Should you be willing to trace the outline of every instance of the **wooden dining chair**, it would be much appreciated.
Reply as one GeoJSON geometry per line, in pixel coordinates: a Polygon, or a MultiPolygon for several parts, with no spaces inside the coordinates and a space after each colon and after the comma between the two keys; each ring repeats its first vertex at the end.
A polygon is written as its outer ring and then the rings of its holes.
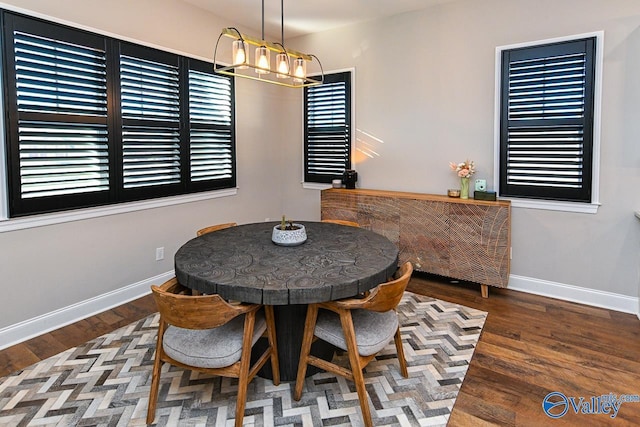
{"type": "Polygon", "coordinates": [[[197,235],[198,237],[204,234],[228,228],[237,226],[237,223],[233,222],[229,222],[231,223],[226,223],[218,224],[206,227],[201,229],[197,231],[197,235]]]}
{"type": "MultiPolygon", "coordinates": [[[[233,222],[228,223],[223,223],[209,226],[201,229],[197,231],[197,237],[201,236],[205,234],[237,226],[237,223],[233,222]]],[[[191,290],[191,294],[195,296],[202,295],[202,292],[195,290],[191,290]]]]}
{"type": "Polygon", "coordinates": [[[147,416],[147,424],[154,423],[161,372],[163,362],[182,368],[225,377],[238,378],[238,387],[235,420],[235,427],[242,427],[247,394],[248,384],[270,358],[274,385],[279,385],[280,379],[273,307],[259,304],[247,304],[231,305],[217,294],[198,296],[188,295],[188,289],[179,284],[175,277],[160,286],[150,287],[160,315],[155,357],[147,416]],[[258,339],[266,334],[269,345],[251,366],[251,349],[258,339]]]}
{"type": "Polygon", "coordinates": [[[373,425],[368,402],[368,396],[364,382],[363,370],[372,359],[394,338],[401,372],[404,377],[409,378],[403,350],[396,310],[413,272],[413,268],[411,262],[406,262],[397,271],[394,280],[381,284],[374,288],[363,298],[354,298],[311,304],[308,307],[300,359],[298,369],[294,395],[296,401],[301,398],[307,367],[311,365],[347,378],[355,383],[364,423],[367,427],[373,425]],[[311,344],[316,339],[321,339],[347,352],[349,360],[350,370],[328,361],[321,359],[310,354],[311,344]]]}
{"type": "Polygon", "coordinates": [[[360,227],[360,225],[356,222],[347,220],[331,219],[324,219],[320,221],[326,223],[332,223],[349,226],[356,227],[360,227]]]}

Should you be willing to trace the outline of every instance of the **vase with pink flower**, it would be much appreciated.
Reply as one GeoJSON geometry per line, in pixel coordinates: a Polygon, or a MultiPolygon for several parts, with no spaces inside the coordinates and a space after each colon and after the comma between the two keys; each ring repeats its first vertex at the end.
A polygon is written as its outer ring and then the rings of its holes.
{"type": "Polygon", "coordinates": [[[460,199],[468,199],[469,195],[469,182],[471,177],[475,172],[475,163],[471,160],[467,160],[461,163],[456,163],[450,162],[449,167],[450,165],[451,170],[455,172],[461,181],[460,190],[460,199]]]}

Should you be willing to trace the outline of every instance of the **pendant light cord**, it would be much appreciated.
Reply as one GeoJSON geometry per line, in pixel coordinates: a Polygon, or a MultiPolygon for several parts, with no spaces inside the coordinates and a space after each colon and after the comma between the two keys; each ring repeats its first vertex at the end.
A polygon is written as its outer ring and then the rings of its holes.
{"type": "Polygon", "coordinates": [[[264,23],[265,22],[264,13],[264,0],[262,0],[262,39],[264,42],[265,38],[264,23]]]}
{"type": "Polygon", "coordinates": [[[284,45],[284,0],[281,0],[281,44],[284,45]]]}

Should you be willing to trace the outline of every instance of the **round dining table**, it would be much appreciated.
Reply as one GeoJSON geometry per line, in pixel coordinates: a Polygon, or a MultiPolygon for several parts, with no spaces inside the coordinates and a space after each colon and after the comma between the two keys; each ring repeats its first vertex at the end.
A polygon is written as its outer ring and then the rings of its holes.
{"type": "MultiPolygon", "coordinates": [[[[308,240],[297,246],[279,246],[271,241],[272,232],[277,223],[269,222],[241,225],[202,235],[188,241],[175,253],[175,273],[179,282],[189,288],[208,294],[216,293],[226,299],[274,306],[281,375],[283,381],[294,381],[296,376],[307,304],[354,296],[389,280],[398,267],[398,247],[387,238],[367,229],[330,223],[304,221],[308,240]]],[[[314,344],[313,352],[319,357],[330,358],[334,349],[319,341],[314,344]]],[[[268,363],[263,369],[270,376],[268,363]]]]}

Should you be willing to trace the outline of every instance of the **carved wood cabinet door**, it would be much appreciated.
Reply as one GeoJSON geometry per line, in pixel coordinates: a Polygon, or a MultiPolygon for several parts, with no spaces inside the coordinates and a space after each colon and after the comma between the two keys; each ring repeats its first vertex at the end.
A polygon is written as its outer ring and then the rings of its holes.
{"type": "Polygon", "coordinates": [[[507,287],[510,269],[510,226],[511,222],[510,201],[483,201],[454,199],[446,196],[373,190],[362,190],[328,189],[321,192],[321,218],[343,219],[357,222],[362,226],[383,235],[398,245],[400,263],[411,261],[416,270],[467,281],[499,287],[507,287]]]}

